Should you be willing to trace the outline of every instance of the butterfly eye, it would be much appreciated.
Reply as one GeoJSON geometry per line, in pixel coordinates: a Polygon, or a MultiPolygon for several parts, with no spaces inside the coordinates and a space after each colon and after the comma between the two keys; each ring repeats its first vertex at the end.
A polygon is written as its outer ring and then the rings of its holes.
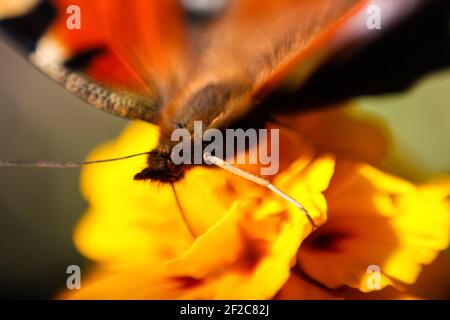
{"type": "Polygon", "coordinates": [[[206,18],[214,16],[221,12],[227,5],[231,0],[181,0],[182,5],[189,15],[204,17],[206,18]]]}

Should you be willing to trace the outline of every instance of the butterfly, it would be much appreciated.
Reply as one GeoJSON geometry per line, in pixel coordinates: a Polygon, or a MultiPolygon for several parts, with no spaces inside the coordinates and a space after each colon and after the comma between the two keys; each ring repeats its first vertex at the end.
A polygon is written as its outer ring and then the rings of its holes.
{"type": "Polygon", "coordinates": [[[173,164],[170,156],[174,143],[170,138],[173,131],[181,128],[193,133],[194,121],[201,121],[205,128],[223,129],[265,120],[275,113],[296,112],[341,101],[358,95],[389,92],[403,89],[424,73],[448,65],[449,45],[441,39],[448,38],[448,1],[407,0],[401,3],[397,0],[93,0],[2,0],[0,7],[0,28],[20,46],[34,65],[65,88],[91,105],[113,115],[150,122],[159,126],[161,135],[158,147],[148,153],[147,167],[135,175],[135,179],[174,182],[183,177],[187,166],[173,164]],[[366,24],[370,5],[390,10],[382,30],[371,30],[366,24]],[[79,18],[73,26],[69,20],[79,18]],[[418,37],[412,37],[416,31],[421,33],[418,37]],[[409,50],[414,50],[413,60],[409,50]]]}

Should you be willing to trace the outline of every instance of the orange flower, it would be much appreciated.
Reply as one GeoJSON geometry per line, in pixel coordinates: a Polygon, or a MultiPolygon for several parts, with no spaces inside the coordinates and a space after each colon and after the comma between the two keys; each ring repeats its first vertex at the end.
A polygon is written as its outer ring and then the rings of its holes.
{"type": "MultiPolygon", "coordinates": [[[[84,168],[80,189],[91,206],[75,231],[75,240],[80,252],[97,263],[79,291],[63,293],[62,298],[100,299],[105,298],[138,299],[220,299],[329,298],[338,297],[331,289],[349,285],[368,292],[366,268],[377,264],[381,270],[381,287],[414,282],[423,264],[431,263],[437,252],[448,245],[448,205],[444,199],[449,190],[445,185],[415,186],[403,180],[385,174],[360,160],[377,162],[386,148],[383,136],[370,121],[351,117],[338,110],[289,120],[297,130],[284,128],[281,133],[280,172],[271,179],[272,183],[303,204],[321,227],[311,234],[312,228],[305,216],[293,206],[267,190],[221,170],[202,167],[191,168],[184,180],[175,186],[183,214],[181,214],[171,186],[140,183],[132,180],[132,176],[144,166],[145,158],[84,168]],[[374,148],[368,153],[363,143],[371,137],[374,148]],[[318,130],[321,122],[329,124],[329,130],[318,130]],[[338,118],[343,127],[333,125],[332,118],[338,118]],[[297,120],[303,123],[300,131],[297,120]],[[424,210],[430,210],[426,216],[424,210]]],[[[157,142],[157,128],[143,123],[136,123],[129,126],[118,139],[97,149],[89,158],[96,159],[150,150],[157,142]]]]}

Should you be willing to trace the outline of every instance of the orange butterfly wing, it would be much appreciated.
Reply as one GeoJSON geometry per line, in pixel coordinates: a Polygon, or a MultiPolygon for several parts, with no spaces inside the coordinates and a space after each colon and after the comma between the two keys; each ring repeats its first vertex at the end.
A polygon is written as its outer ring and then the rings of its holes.
{"type": "Polygon", "coordinates": [[[176,1],[170,0],[163,1],[141,0],[126,1],[104,0],[78,0],[74,1],[62,0],[53,0],[58,12],[57,18],[50,28],[47,35],[56,38],[72,56],[98,47],[105,48],[105,52],[93,60],[87,72],[94,79],[115,87],[124,87],[130,89],[148,89],[150,82],[161,84],[174,70],[169,70],[170,58],[169,56],[178,51],[182,39],[181,34],[183,30],[177,16],[178,7],[176,1]],[[80,30],[71,30],[67,28],[66,23],[68,16],[66,10],[71,5],[77,5],[80,9],[82,26],[80,30]]]}
{"type": "MultiPolygon", "coordinates": [[[[236,119],[246,114],[260,97],[280,84],[286,76],[295,74],[299,85],[327,58],[329,41],[355,12],[363,9],[364,0],[234,0],[216,17],[204,23],[190,22],[178,0],[51,0],[57,11],[56,17],[40,40],[50,39],[62,48],[64,59],[68,60],[90,50],[103,49],[100,54],[94,55],[83,72],[96,82],[114,90],[126,89],[152,98],[159,108],[168,104],[166,114],[173,114],[179,109],[182,101],[208,84],[226,81],[243,82],[246,88],[245,104],[237,103],[224,107],[223,119],[236,119]],[[71,5],[78,5],[81,15],[81,29],[68,30],[66,23],[69,15],[67,8],[71,5]]],[[[134,109],[133,100],[128,107],[105,110],[123,116],[134,109]]],[[[98,97],[88,97],[88,101],[97,101],[98,97]]],[[[128,95],[120,101],[129,102],[128,95]]],[[[133,118],[141,116],[142,112],[137,112],[133,118]]],[[[109,94],[104,87],[103,96],[109,94]]],[[[219,118],[215,125],[221,126],[219,118]]]]}

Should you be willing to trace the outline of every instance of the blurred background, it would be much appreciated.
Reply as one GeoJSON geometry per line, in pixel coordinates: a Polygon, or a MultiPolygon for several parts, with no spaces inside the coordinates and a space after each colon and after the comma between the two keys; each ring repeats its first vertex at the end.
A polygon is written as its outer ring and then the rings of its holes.
{"type": "MultiPolygon", "coordinates": [[[[61,288],[65,287],[67,265],[79,264],[83,269],[85,262],[77,253],[72,242],[72,230],[86,206],[79,192],[79,169],[52,170],[0,168],[0,298],[50,298],[61,288]]],[[[0,158],[5,159],[40,160],[47,159],[80,161],[98,144],[116,136],[125,125],[126,121],[91,108],[64,90],[40,73],[25,60],[4,43],[0,41],[0,158]]]]}
{"type": "MultiPolygon", "coordinates": [[[[75,169],[24,169],[0,168],[0,298],[51,298],[65,285],[67,266],[74,264],[84,266],[88,263],[77,252],[72,243],[72,231],[77,221],[87,206],[79,192],[79,171],[75,169]]],[[[4,43],[0,41],[0,158],[12,160],[60,160],[81,161],[97,145],[115,137],[128,122],[91,108],[65,91],[39,72],[4,43]]],[[[395,148],[387,166],[398,173],[414,180],[423,180],[436,175],[450,173],[450,71],[443,71],[426,77],[405,93],[357,100],[361,107],[382,117],[388,124],[394,135],[395,148]]],[[[448,271],[450,254],[447,252],[440,257],[435,265],[427,270],[422,277],[434,277],[433,286],[425,289],[433,297],[448,298],[450,290],[448,271]]]]}

